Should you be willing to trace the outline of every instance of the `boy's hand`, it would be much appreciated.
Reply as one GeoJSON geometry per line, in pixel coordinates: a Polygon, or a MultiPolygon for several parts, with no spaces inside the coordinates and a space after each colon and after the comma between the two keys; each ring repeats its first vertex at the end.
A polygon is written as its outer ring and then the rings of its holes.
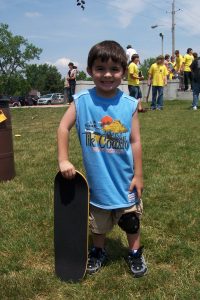
{"type": "Polygon", "coordinates": [[[129,189],[130,192],[132,192],[134,188],[135,187],[137,191],[137,195],[139,199],[141,198],[143,190],[144,185],[143,184],[143,177],[141,176],[137,176],[135,175],[131,182],[129,189]]]}
{"type": "Polygon", "coordinates": [[[63,176],[68,179],[72,179],[74,178],[76,173],[75,168],[68,160],[64,160],[66,161],[59,162],[59,168],[63,176]]]}
{"type": "Polygon", "coordinates": [[[151,81],[152,80],[148,79],[147,84],[149,87],[151,85],[151,81]]]}

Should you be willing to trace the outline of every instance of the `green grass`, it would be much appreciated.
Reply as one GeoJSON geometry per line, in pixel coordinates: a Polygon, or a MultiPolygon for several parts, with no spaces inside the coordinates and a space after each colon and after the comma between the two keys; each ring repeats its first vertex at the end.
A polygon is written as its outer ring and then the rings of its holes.
{"type": "MultiPolygon", "coordinates": [[[[21,137],[14,137],[15,160],[17,176],[11,182],[0,182],[0,232],[1,236],[0,247],[0,299],[46,299],[100,299],[140,299],[145,300],[184,299],[200,299],[200,249],[199,245],[200,219],[199,193],[200,187],[200,138],[199,129],[200,111],[194,112],[188,109],[190,103],[185,101],[171,101],[166,103],[165,110],[149,112],[140,115],[145,185],[143,198],[145,210],[142,222],[142,242],[145,246],[145,257],[148,263],[149,272],[146,277],[139,279],[133,279],[123,258],[126,253],[126,239],[124,233],[117,227],[108,235],[107,248],[111,258],[107,266],[99,273],[91,277],[87,276],[83,281],[77,284],[69,284],[62,282],[54,276],[53,223],[53,180],[57,171],[56,132],[60,119],[66,108],[58,108],[16,109],[12,110],[13,134],[20,134],[21,137]]],[[[71,159],[77,168],[83,171],[80,148],[74,129],[71,138],[71,159]]]]}

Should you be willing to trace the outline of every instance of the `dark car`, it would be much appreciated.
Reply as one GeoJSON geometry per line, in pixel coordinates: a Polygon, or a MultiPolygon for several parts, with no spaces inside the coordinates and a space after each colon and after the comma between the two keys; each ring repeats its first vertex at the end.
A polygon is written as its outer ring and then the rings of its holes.
{"type": "Polygon", "coordinates": [[[12,96],[10,97],[9,106],[13,107],[17,107],[21,106],[21,103],[19,98],[21,97],[18,96],[12,96]]]}
{"type": "Polygon", "coordinates": [[[37,103],[38,97],[33,95],[30,95],[26,97],[25,101],[25,105],[30,106],[37,105],[37,103]]]}

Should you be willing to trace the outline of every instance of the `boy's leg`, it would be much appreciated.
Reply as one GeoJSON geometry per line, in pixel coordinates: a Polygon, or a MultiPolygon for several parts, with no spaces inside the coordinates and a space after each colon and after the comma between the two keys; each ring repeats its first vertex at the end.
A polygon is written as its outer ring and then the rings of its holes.
{"type": "Polygon", "coordinates": [[[105,239],[106,235],[104,234],[100,234],[92,233],[92,239],[94,248],[95,247],[104,249],[105,243],[105,239]]]}
{"type": "Polygon", "coordinates": [[[140,246],[140,217],[142,213],[143,209],[142,200],[140,200],[140,203],[131,207],[127,209],[124,209],[124,211],[119,220],[118,224],[126,233],[129,246],[129,251],[127,259],[130,269],[134,277],[140,277],[144,276],[147,272],[147,266],[144,259],[143,254],[143,247],[140,246]]]}
{"type": "Polygon", "coordinates": [[[157,87],[156,86],[152,86],[152,98],[151,109],[154,110],[156,109],[156,103],[157,91],[157,87]]]}
{"type": "Polygon", "coordinates": [[[157,107],[159,109],[163,109],[163,96],[164,88],[162,87],[158,87],[158,92],[157,107]]]}
{"type": "Polygon", "coordinates": [[[196,110],[198,105],[199,96],[200,88],[200,84],[195,82],[193,82],[193,99],[192,106],[194,110],[196,110]]]}
{"type": "Polygon", "coordinates": [[[106,233],[111,230],[113,226],[112,217],[111,218],[112,211],[101,209],[92,205],[90,205],[90,227],[92,234],[93,246],[90,251],[89,253],[88,260],[87,271],[90,275],[98,271],[105,263],[107,259],[107,255],[105,249],[104,249],[106,233]]]}
{"type": "Polygon", "coordinates": [[[185,72],[184,70],[184,91],[187,91],[188,89],[188,72],[185,72]]]}
{"type": "Polygon", "coordinates": [[[193,90],[193,76],[192,72],[188,72],[189,74],[188,73],[191,87],[191,90],[193,90]]]}
{"type": "Polygon", "coordinates": [[[127,238],[129,246],[129,250],[138,250],[140,247],[140,231],[139,231],[135,234],[127,234],[127,238]]]}

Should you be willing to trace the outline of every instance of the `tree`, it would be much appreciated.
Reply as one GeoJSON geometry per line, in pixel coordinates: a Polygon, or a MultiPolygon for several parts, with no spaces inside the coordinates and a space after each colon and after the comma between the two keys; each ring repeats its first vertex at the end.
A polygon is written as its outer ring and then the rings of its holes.
{"type": "Polygon", "coordinates": [[[25,75],[30,89],[35,89],[39,90],[42,94],[52,92],[59,92],[63,91],[64,85],[64,80],[61,75],[58,71],[56,67],[51,65],[45,64],[38,65],[36,64],[29,64],[31,65],[27,65],[25,75]]]}
{"type": "Polygon", "coordinates": [[[149,59],[145,59],[143,63],[141,65],[140,69],[144,77],[144,79],[147,79],[148,77],[148,71],[151,65],[156,62],[155,58],[147,58],[149,59]]]}
{"type": "Polygon", "coordinates": [[[39,59],[39,55],[40,55],[43,49],[38,48],[31,43],[28,43],[27,39],[19,35],[14,36],[10,30],[9,32],[9,25],[1,23],[0,26],[0,73],[1,85],[0,83],[1,90],[0,92],[9,94],[11,92],[12,88],[13,81],[13,77],[22,75],[26,67],[28,62],[34,59],[39,59]]]}
{"type": "Polygon", "coordinates": [[[83,71],[79,71],[77,77],[76,75],[76,80],[91,81],[92,79],[92,78],[87,76],[87,74],[83,71]]]}
{"type": "Polygon", "coordinates": [[[76,77],[76,80],[87,80],[87,76],[85,72],[83,71],[79,71],[76,77]]]}

